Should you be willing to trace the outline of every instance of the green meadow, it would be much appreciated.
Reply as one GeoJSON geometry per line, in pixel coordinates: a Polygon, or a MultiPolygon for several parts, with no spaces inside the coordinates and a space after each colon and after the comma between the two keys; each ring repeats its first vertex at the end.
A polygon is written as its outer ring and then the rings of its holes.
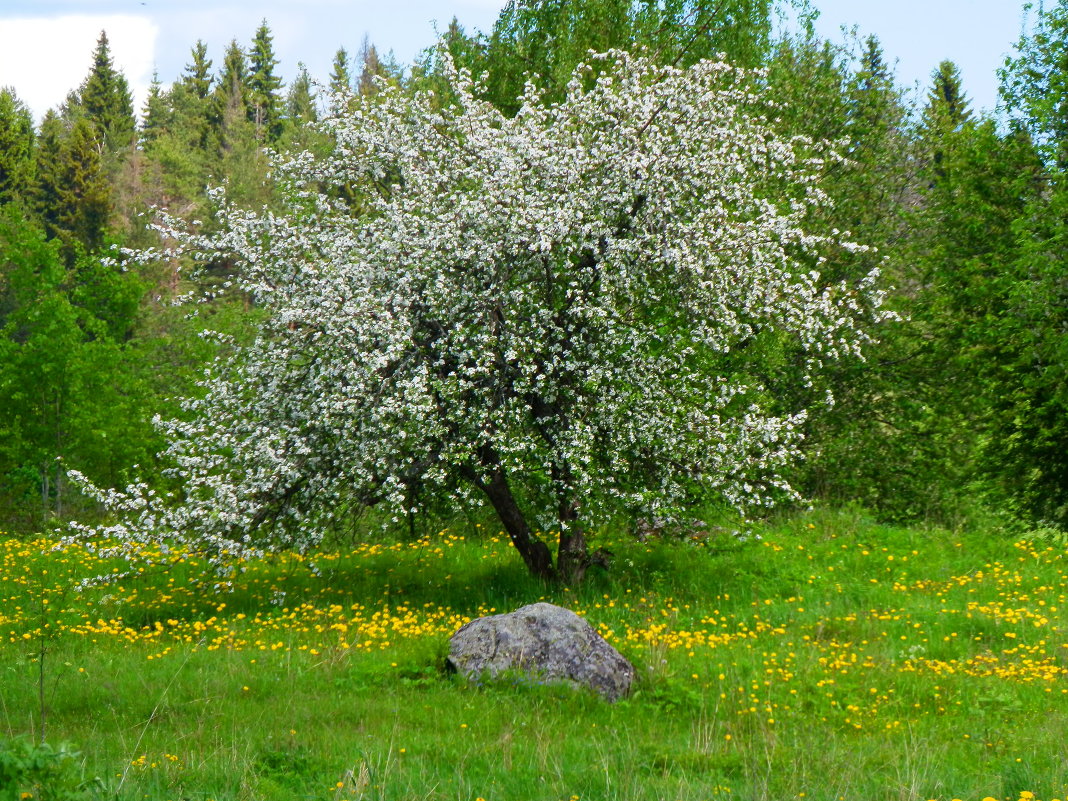
{"type": "Polygon", "coordinates": [[[573,588],[545,585],[529,577],[507,540],[474,526],[418,539],[341,544],[306,559],[289,554],[242,565],[228,586],[197,560],[178,561],[79,592],[78,581],[118,569],[77,548],[56,549],[48,539],[4,539],[0,545],[0,768],[8,777],[5,799],[322,799],[486,799],[805,799],[816,801],[871,799],[1062,799],[1068,794],[1068,605],[1064,543],[1051,537],[1016,540],[1001,532],[907,529],[878,525],[858,513],[814,513],[761,526],[747,543],[720,536],[645,541],[604,533],[597,542],[615,553],[613,568],[573,588]],[[542,598],[580,613],[635,664],[640,676],[634,695],[614,705],[564,687],[467,683],[443,671],[449,634],[472,617],[510,610],[542,598]]]}

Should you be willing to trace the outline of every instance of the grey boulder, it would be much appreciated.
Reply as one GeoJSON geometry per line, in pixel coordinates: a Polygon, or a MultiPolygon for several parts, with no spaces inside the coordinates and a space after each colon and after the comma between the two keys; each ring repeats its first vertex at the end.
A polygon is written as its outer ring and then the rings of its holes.
{"type": "Polygon", "coordinates": [[[519,671],[539,683],[562,682],[590,688],[612,702],[629,693],[635,674],[633,666],[623,657],[583,619],[570,610],[547,603],[535,603],[510,613],[475,619],[462,627],[451,637],[447,662],[451,668],[470,679],[495,678],[505,671],[519,671]]]}

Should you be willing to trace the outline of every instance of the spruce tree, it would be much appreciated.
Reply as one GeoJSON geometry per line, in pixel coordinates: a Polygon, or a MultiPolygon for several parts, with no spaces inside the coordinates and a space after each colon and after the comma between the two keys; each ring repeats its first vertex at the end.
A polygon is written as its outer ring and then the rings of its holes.
{"type": "Polygon", "coordinates": [[[308,70],[303,63],[299,63],[297,75],[290,87],[286,102],[287,118],[292,125],[302,125],[316,120],[318,116],[316,105],[316,96],[308,70]]]}
{"type": "Polygon", "coordinates": [[[1014,223],[1016,250],[1012,271],[1015,280],[996,316],[997,372],[989,396],[995,403],[997,412],[988,454],[995,475],[1013,496],[1019,509],[1030,521],[1068,530],[1068,283],[1065,279],[1065,244],[1068,240],[1068,0],[1052,0],[1039,6],[1034,23],[1017,44],[1018,56],[1009,60],[1000,75],[1002,97],[1012,118],[1015,138],[1035,145],[1043,162],[1039,187],[1014,223]]]}
{"type": "Polygon", "coordinates": [[[135,122],[132,97],[126,79],[114,66],[106,33],[102,31],[94,51],[92,68],[78,94],[78,103],[95,126],[107,150],[113,153],[129,146],[134,142],[135,122]]]}
{"type": "Polygon", "coordinates": [[[191,50],[192,62],[185,66],[185,70],[180,80],[198,100],[206,101],[211,93],[213,81],[211,74],[212,61],[207,56],[207,46],[202,40],[198,40],[191,50]]]}
{"type": "Polygon", "coordinates": [[[142,141],[147,145],[169,132],[173,119],[173,110],[158,78],[158,74],[154,72],[148,95],[143,109],[142,136],[142,141]]]}
{"type": "Polygon", "coordinates": [[[49,238],[58,238],[63,245],[64,255],[72,262],[80,250],[94,252],[101,248],[107,234],[111,212],[111,192],[99,146],[98,129],[87,116],[76,117],[68,129],[59,118],[49,112],[42,124],[37,164],[37,207],[49,238]]]}
{"type": "Polygon", "coordinates": [[[378,50],[368,37],[364,35],[360,50],[359,62],[361,66],[360,77],[357,81],[357,91],[362,95],[374,95],[378,90],[376,79],[383,78],[392,83],[400,82],[400,69],[393,60],[393,52],[383,59],[378,55],[378,50]]]}
{"type": "Polygon", "coordinates": [[[239,203],[259,205],[266,200],[265,178],[267,167],[255,126],[249,117],[251,91],[249,85],[248,66],[245,54],[236,41],[232,41],[224,55],[223,66],[213,97],[214,120],[218,146],[209,163],[212,174],[226,176],[234,200],[239,203]]]}
{"type": "Polygon", "coordinates": [[[310,123],[317,122],[319,115],[316,100],[316,92],[306,66],[299,62],[297,75],[291,85],[286,100],[283,134],[279,142],[279,149],[291,151],[318,150],[328,139],[310,123]]]}
{"type": "Polygon", "coordinates": [[[197,208],[217,155],[218,140],[215,135],[212,63],[207,56],[207,46],[200,40],[191,50],[191,60],[169,91],[161,92],[158,98],[150,91],[149,104],[145,112],[144,150],[148,159],[150,171],[157,183],[153,202],[168,207],[197,208]],[[166,128],[160,128],[156,121],[166,119],[166,128]]]}
{"type": "Polygon", "coordinates": [[[345,48],[341,46],[336,53],[332,65],[329,81],[330,104],[331,110],[336,112],[339,107],[337,99],[339,95],[346,95],[352,92],[352,80],[350,59],[345,48]]]}
{"type": "Polygon", "coordinates": [[[66,131],[63,121],[55,110],[49,109],[40,124],[35,155],[35,180],[33,190],[33,206],[35,214],[41,221],[46,232],[53,238],[56,233],[60,203],[59,194],[62,184],[60,172],[62,147],[66,131]]]}
{"type": "Polygon", "coordinates": [[[950,129],[955,129],[972,118],[969,100],[963,90],[959,70],[955,63],[949,60],[943,60],[932,74],[932,85],[928,92],[927,98],[926,113],[930,118],[945,122],[950,129]]]}
{"type": "Polygon", "coordinates": [[[283,81],[274,73],[278,62],[274,55],[272,35],[265,19],[255,33],[250,53],[249,96],[248,114],[260,137],[270,143],[277,141],[282,131],[281,99],[279,93],[283,81]]]}
{"type": "Polygon", "coordinates": [[[192,59],[170,91],[170,101],[174,116],[174,130],[180,141],[189,148],[202,154],[207,151],[212,142],[211,132],[214,114],[213,97],[214,80],[211,74],[212,61],[207,56],[207,48],[204,42],[198,40],[191,52],[192,59]]]}
{"type": "Polygon", "coordinates": [[[945,139],[972,119],[970,103],[962,88],[959,70],[952,61],[944,60],[932,74],[932,84],[929,90],[922,117],[921,136],[926,145],[931,164],[930,181],[936,181],[944,175],[942,164],[945,158],[945,139]]]}
{"type": "Polygon", "coordinates": [[[858,69],[854,74],[850,93],[851,105],[849,120],[851,135],[850,151],[855,152],[858,148],[869,147],[872,135],[889,126],[894,126],[898,121],[886,113],[894,91],[894,81],[878,38],[869,35],[863,42],[863,51],[858,69]]]}
{"type": "Polygon", "coordinates": [[[238,117],[247,117],[249,105],[248,63],[244,52],[235,40],[231,40],[224,55],[223,65],[212,98],[213,113],[216,126],[221,129],[228,124],[232,125],[238,117]]]}

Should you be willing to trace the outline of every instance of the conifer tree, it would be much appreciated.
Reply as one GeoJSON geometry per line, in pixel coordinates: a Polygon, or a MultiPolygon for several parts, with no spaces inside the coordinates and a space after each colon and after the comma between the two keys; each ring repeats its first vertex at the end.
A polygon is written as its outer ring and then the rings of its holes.
{"type": "Polygon", "coordinates": [[[318,117],[316,106],[316,94],[313,87],[311,78],[306,66],[299,62],[297,75],[290,87],[286,102],[287,118],[292,125],[300,125],[304,123],[315,121],[318,117]]]}
{"type": "Polygon", "coordinates": [[[18,198],[26,198],[31,192],[31,183],[34,170],[34,144],[35,136],[32,117],[29,111],[10,88],[1,88],[0,93],[0,205],[10,202],[18,198]]]}
{"type": "Polygon", "coordinates": [[[132,98],[126,78],[114,66],[106,33],[102,31],[94,51],[92,68],[78,94],[78,102],[85,114],[96,127],[107,151],[114,152],[130,146],[134,142],[135,122],[132,98]]]}
{"type": "Polygon", "coordinates": [[[316,92],[311,78],[304,63],[298,63],[297,75],[290,86],[286,101],[283,132],[278,149],[292,151],[317,150],[321,144],[325,145],[325,141],[313,124],[319,119],[319,112],[316,101],[316,92]]]}
{"type": "Polygon", "coordinates": [[[924,141],[932,167],[929,173],[929,180],[936,181],[944,175],[942,164],[945,158],[945,139],[972,119],[969,101],[961,86],[959,70],[952,61],[944,60],[932,74],[932,84],[927,95],[927,101],[922,114],[921,136],[924,141]]]}
{"type": "Polygon", "coordinates": [[[223,60],[223,68],[213,96],[214,117],[218,148],[214,156],[218,161],[210,164],[217,175],[226,176],[235,201],[242,204],[250,203],[258,205],[266,199],[264,183],[267,167],[255,126],[250,120],[250,91],[246,56],[235,40],[228,47],[223,60]]]}
{"type": "Polygon", "coordinates": [[[174,115],[174,130],[180,141],[192,150],[205,152],[209,147],[213,116],[213,96],[214,80],[211,74],[212,61],[207,56],[207,45],[199,39],[190,52],[192,59],[171,89],[170,102],[174,115]]]}
{"type": "Polygon", "coordinates": [[[988,454],[996,476],[1014,497],[1017,507],[1029,520],[1068,530],[1068,283],[1065,279],[1065,243],[1068,239],[1068,0],[1051,0],[1039,6],[1034,22],[1017,45],[1018,56],[1009,60],[1000,74],[1002,98],[1014,122],[1016,138],[1034,143],[1043,162],[1039,191],[1032,192],[1029,204],[1015,221],[1016,251],[1011,273],[1015,279],[996,318],[997,371],[988,396],[995,403],[996,415],[988,454]]]}
{"type": "MultiPolygon", "coordinates": [[[[915,203],[909,112],[876,38],[837,43],[821,40],[811,28],[807,33],[778,42],[769,63],[768,82],[775,105],[768,111],[786,134],[844,142],[848,159],[828,165],[824,186],[836,204],[821,218],[826,231],[843,230],[878,248],[861,254],[831,254],[817,269],[844,281],[876,266],[892,274],[892,282],[912,286],[912,277],[902,280],[900,248],[908,229],[904,216],[909,203],[915,203]]],[[[923,440],[911,416],[918,404],[908,393],[915,361],[906,357],[909,344],[901,338],[902,326],[889,326],[866,361],[846,359],[829,368],[821,381],[808,388],[798,381],[792,354],[769,351],[758,368],[772,394],[780,398],[807,398],[813,411],[806,423],[806,459],[796,480],[809,496],[856,500],[889,516],[909,517],[926,502],[937,507],[937,495],[927,474],[918,470],[915,443],[923,440]],[[833,408],[818,404],[819,396],[828,389],[834,396],[833,408]]],[[[900,308],[901,297],[892,298],[896,308],[900,308]]]]}
{"type": "Polygon", "coordinates": [[[202,40],[198,40],[191,50],[192,62],[186,65],[180,82],[189,88],[193,95],[201,101],[206,101],[211,93],[213,81],[211,74],[212,61],[207,56],[207,46],[202,40]]]}
{"type": "Polygon", "coordinates": [[[62,242],[65,256],[72,262],[80,250],[94,252],[104,244],[111,213],[111,191],[102,158],[98,129],[87,116],[78,116],[67,126],[54,112],[49,112],[42,123],[37,158],[36,206],[49,238],[57,238],[62,242]]]}
{"type": "Polygon", "coordinates": [[[142,135],[142,141],[147,145],[169,132],[173,118],[173,110],[158,78],[158,74],[154,72],[143,110],[142,135]]]}
{"type": "Polygon", "coordinates": [[[955,63],[949,60],[943,60],[932,74],[932,85],[928,92],[925,110],[925,117],[933,121],[937,120],[940,127],[952,130],[969,121],[972,117],[970,102],[962,88],[959,70],[955,63]]]}
{"type": "Polygon", "coordinates": [[[35,179],[33,195],[34,211],[43,224],[47,233],[51,236],[55,236],[59,202],[58,192],[61,184],[60,171],[61,152],[66,131],[63,121],[54,109],[49,109],[40,123],[35,152],[35,179]]]}
{"type": "Polygon", "coordinates": [[[157,101],[151,89],[145,113],[144,147],[151,173],[157,181],[153,202],[163,206],[195,207],[209,181],[209,174],[217,156],[218,140],[215,135],[213,85],[211,70],[212,62],[207,56],[207,46],[199,40],[191,50],[191,60],[169,91],[161,92],[157,101]],[[166,119],[166,128],[159,128],[156,121],[166,119]]]}
{"type": "Polygon", "coordinates": [[[337,96],[346,95],[352,92],[351,61],[345,48],[341,46],[336,53],[332,65],[328,87],[330,95],[330,106],[332,111],[338,111],[338,103],[337,96]]]}
{"type": "Polygon", "coordinates": [[[214,118],[217,126],[221,129],[233,124],[240,117],[247,117],[249,105],[248,63],[244,52],[235,40],[231,40],[224,55],[223,66],[212,99],[214,118]]]}
{"type": "Polygon", "coordinates": [[[283,81],[274,73],[278,62],[274,55],[273,40],[267,23],[264,19],[255,34],[250,52],[250,58],[248,84],[249,88],[249,101],[248,110],[249,120],[255,125],[258,135],[269,144],[278,140],[282,127],[281,101],[279,93],[283,81]]]}
{"type": "Polygon", "coordinates": [[[869,35],[864,41],[860,64],[853,78],[850,94],[851,107],[848,119],[851,133],[850,151],[855,152],[859,149],[871,146],[872,138],[879,130],[894,126],[900,121],[900,114],[887,115],[888,105],[894,103],[894,81],[889,67],[886,62],[882,47],[877,37],[869,35]]]}
{"type": "Polygon", "coordinates": [[[376,90],[374,79],[386,74],[385,66],[380,59],[376,48],[369,40],[368,36],[364,36],[359,55],[359,60],[362,66],[361,72],[358,82],[358,92],[362,95],[373,94],[376,90]]]}

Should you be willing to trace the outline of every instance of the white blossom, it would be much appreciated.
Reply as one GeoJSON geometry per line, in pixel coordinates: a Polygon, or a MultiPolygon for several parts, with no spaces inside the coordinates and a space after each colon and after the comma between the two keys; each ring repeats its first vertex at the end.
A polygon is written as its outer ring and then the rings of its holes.
{"type": "Polygon", "coordinates": [[[163,455],[182,490],[174,497],[152,496],[143,483],[107,492],[78,481],[120,517],[102,530],[75,526],[73,537],[113,536],[120,553],[175,539],[217,560],[316,545],[324,530],[364,503],[385,503],[399,515],[429,498],[478,496],[495,475],[505,476],[545,528],[595,521],[620,509],[668,517],[700,492],[741,508],[768,505],[790,489],[778,471],[797,457],[803,409],[776,415],[768,411],[764,389],[733,368],[736,355],[768,334],[787,339],[813,372],[832,359],[860,353],[881,313],[875,272],[855,285],[825,283],[814,268],[829,252],[864,250],[841,232],[826,236],[810,231],[812,211],[828,203],[819,176],[837,157],[827,145],[778,136],[762,117],[748,76],[724,63],[705,61],[681,70],[614,51],[600,57],[596,81],[580,66],[564,100],[548,106],[531,84],[514,119],[480,100],[470,74],[449,67],[456,102],[444,107],[430,93],[412,95],[384,84],[374,99],[353,99],[323,125],[336,147],[325,159],[305,153],[275,158],[274,172],[288,203],[285,213],[241,211],[215,193],[222,233],[209,236],[172,220],[163,227],[175,254],[197,253],[202,263],[222,253],[240,266],[234,285],[267,312],[255,343],[214,363],[180,419],[159,422],[170,443],[163,455]]]}

